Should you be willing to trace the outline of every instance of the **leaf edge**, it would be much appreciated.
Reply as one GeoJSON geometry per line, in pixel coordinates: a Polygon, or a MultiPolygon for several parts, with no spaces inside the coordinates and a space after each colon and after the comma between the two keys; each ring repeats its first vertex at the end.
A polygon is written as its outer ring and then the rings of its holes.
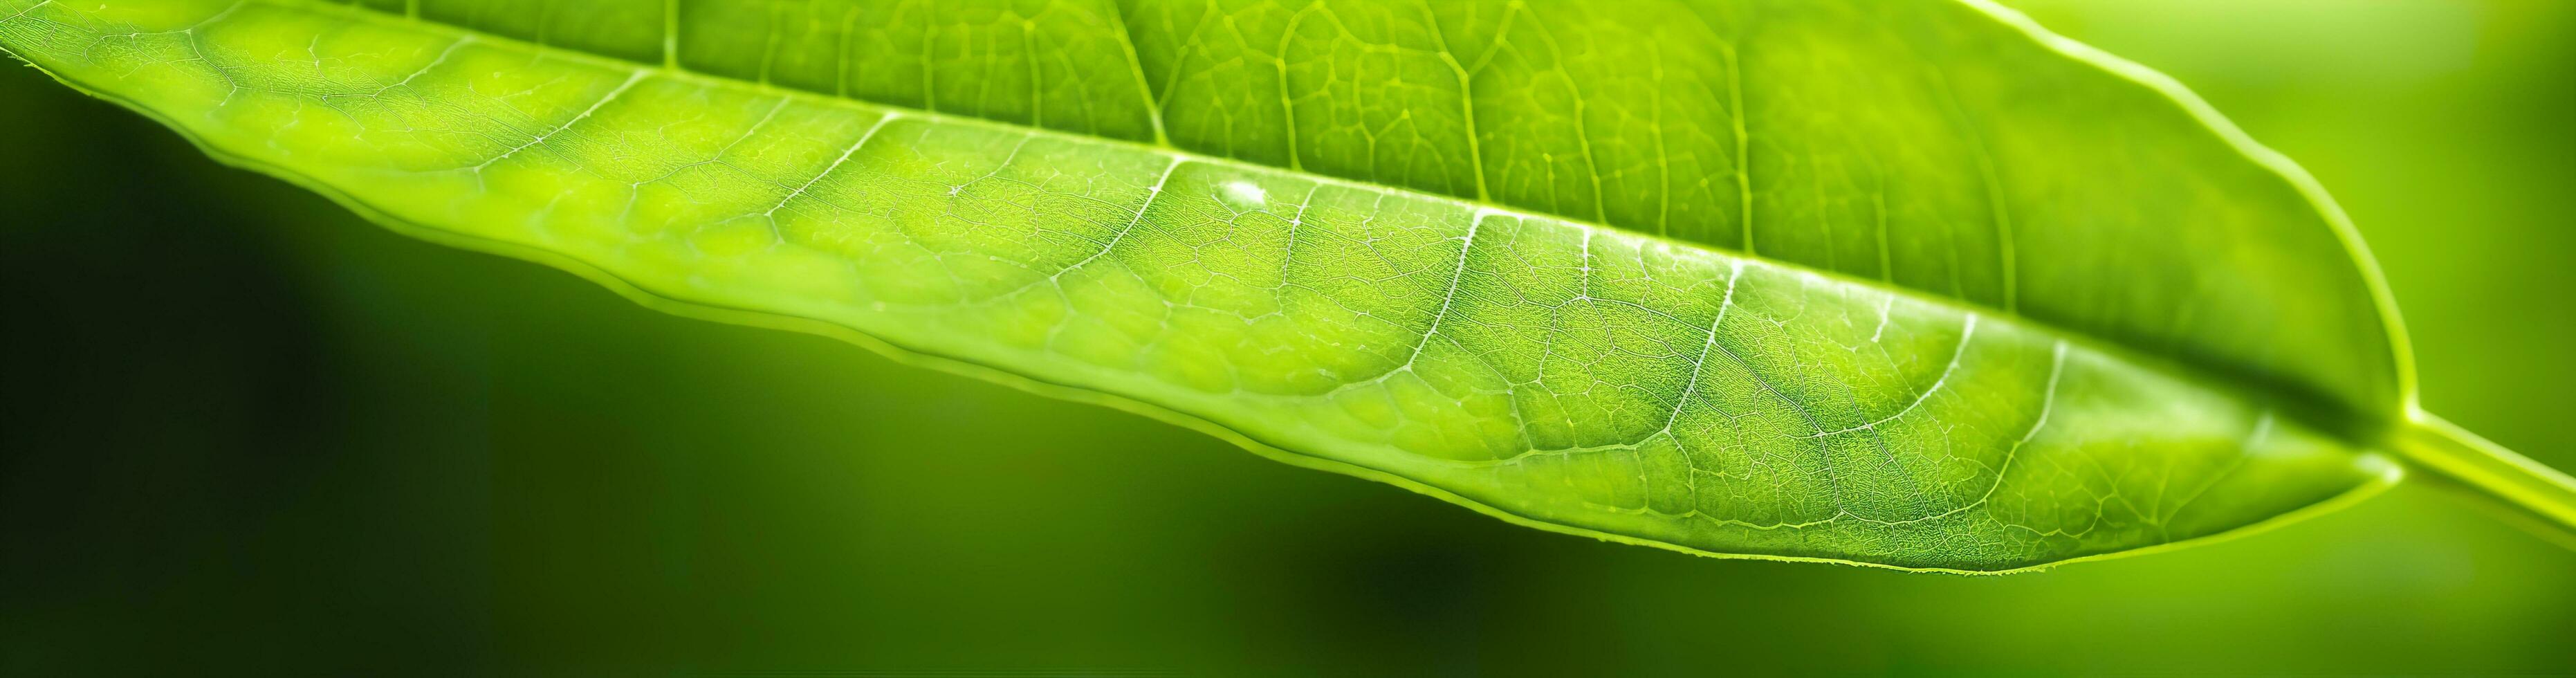
{"type": "MultiPolygon", "coordinates": [[[[2051,31],[2020,11],[1991,0],[1952,0],[2021,33],[2025,37],[2055,53],[2153,91],[2181,109],[2247,159],[2290,184],[2328,224],[2371,295],[2387,339],[2399,400],[2389,412],[2367,413],[2385,420],[2374,423],[2390,427],[2404,427],[2420,409],[2417,367],[2411,339],[2385,272],[2349,215],[2315,177],[2293,159],[2258,141],[2182,82],[2158,70],[2051,31]]],[[[2381,446],[2389,442],[2385,434],[2366,442],[2381,446]]]]}

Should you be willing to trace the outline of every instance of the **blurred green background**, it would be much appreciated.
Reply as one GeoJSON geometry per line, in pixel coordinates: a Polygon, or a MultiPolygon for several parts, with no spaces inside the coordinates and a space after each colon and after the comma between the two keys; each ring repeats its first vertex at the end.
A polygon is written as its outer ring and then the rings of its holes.
{"type": "MultiPolygon", "coordinates": [[[[2576,553],[2521,533],[2440,492],[2410,486],[2346,511],[2215,546],[2003,578],[1914,575],[1846,567],[1704,559],[1519,529],[1403,490],[1272,463],[1208,438],[1133,416],[908,367],[827,339],[663,317],[557,270],[405,240],[278,181],[219,167],[156,124],[53,84],[28,68],[0,70],[0,534],[0,675],[879,675],[921,672],[1399,675],[1945,674],[1962,675],[2576,675],[2576,553]]],[[[2415,333],[2427,407],[2539,459],[2576,468],[2564,385],[2576,381],[2576,264],[2576,3],[2563,0],[2021,0],[2046,25],[2173,74],[2319,176],[2351,212],[2385,264],[2415,333]]]]}

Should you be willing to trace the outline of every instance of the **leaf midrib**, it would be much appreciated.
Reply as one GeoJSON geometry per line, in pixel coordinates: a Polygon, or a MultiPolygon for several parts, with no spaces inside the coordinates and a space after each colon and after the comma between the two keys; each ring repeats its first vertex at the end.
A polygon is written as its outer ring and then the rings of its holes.
{"type": "MultiPolygon", "coordinates": [[[[982,117],[949,114],[839,94],[830,94],[692,70],[667,57],[663,63],[649,63],[583,50],[561,48],[430,19],[355,5],[330,4],[313,0],[247,0],[208,19],[208,23],[249,4],[302,8],[352,17],[370,23],[442,32],[483,44],[528,50],[541,57],[605,68],[635,71],[645,77],[665,77],[677,81],[836,105],[856,104],[886,110],[890,117],[909,117],[933,123],[972,126],[1037,137],[1044,136],[1143,151],[1183,161],[1262,172],[1289,172],[1301,179],[1339,187],[1447,203],[1475,214],[1544,219],[1591,231],[1606,231],[1670,246],[1703,251],[1954,309],[1967,314],[1993,314],[2144,369],[2154,370],[2252,400],[2293,400],[2308,404],[2329,401],[2248,382],[2127,343],[1960,298],[1779,259],[1570,216],[1509,206],[1482,199],[1430,192],[1191,151],[1170,144],[1077,133],[982,117]]],[[[2355,428],[2335,418],[2358,416],[2377,421],[2376,415],[2329,404],[2325,407],[2274,407],[2278,413],[2350,442],[2366,442],[2367,427],[2355,428]]],[[[1154,130],[1162,130],[1161,107],[1149,106],[1154,130]]],[[[1121,44],[1132,47],[1121,24],[1121,44]]],[[[1132,62],[1142,78],[1141,62],[1132,62]]]]}

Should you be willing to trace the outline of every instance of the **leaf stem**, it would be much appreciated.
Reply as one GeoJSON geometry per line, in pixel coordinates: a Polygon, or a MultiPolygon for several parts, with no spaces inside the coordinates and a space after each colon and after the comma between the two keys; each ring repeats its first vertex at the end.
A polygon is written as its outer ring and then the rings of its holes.
{"type": "Polygon", "coordinates": [[[2576,533],[2576,478],[2507,449],[2428,412],[2417,410],[2410,417],[2412,423],[2394,434],[2391,442],[2396,451],[2420,468],[2483,496],[2489,497],[2567,533],[2576,533]]]}

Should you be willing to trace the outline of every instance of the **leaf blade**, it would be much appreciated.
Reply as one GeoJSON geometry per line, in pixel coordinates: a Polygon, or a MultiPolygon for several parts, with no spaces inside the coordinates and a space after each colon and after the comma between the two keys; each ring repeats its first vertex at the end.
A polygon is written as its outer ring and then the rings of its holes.
{"type": "Polygon", "coordinates": [[[1549,528],[1705,552],[1963,571],[2011,570],[2219,533],[2382,484],[2394,467],[2270,411],[2261,398],[2170,373],[2158,363],[2021,320],[1805,269],[1523,211],[1149,146],[897,109],[544,50],[516,41],[393,17],[298,4],[181,3],[155,27],[34,3],[0,24],[0,41],[60,73],[88,69],[210,147],[325,187],[389,219],[571,259],[671,300],[823,320],[903,347],[1128,399],[1209,422],[1248,442],[1307,455],[1549,528]]]}

